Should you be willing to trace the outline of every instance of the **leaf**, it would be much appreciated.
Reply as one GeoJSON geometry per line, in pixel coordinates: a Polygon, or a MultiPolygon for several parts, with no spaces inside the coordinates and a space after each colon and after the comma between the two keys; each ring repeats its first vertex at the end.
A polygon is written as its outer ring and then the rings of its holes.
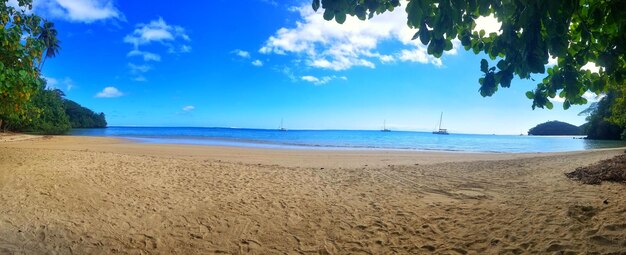
{"type": "Polygon", "coordinates": [[[410,27],[415,28],[419,27],[422,22],[422,10],[417,2],[418,1],[409,1],[409,2],[406,8],[406,11],[408,15],[407,21],[407,25],[410,27]]]}
{"type": "Polygon", "coordinates": [[[420,36],[420,32],[419,31],[415,33],[411,39],[411,40],[415,40],[416,39],[420,36]]]}
{"type": "Polygon", "coordinates": [[[552,108],[553,110],[553,103],[549,101],[548,100],[545,104],[546,107],[551,110],[552,108]]]}
{"type": "Polygon", "coordinates": [[[342,24],[345,22],[346,18],[346,14],[344,13],[339,13],[335,15],[335,19],[337,23],[342,24]]]}
{"type": "Polygon", "coordinates": [[[468,49],[467,46],[471,46],[471,41],[469,36],[463,36],[461,39],[461,44],[466,47],[466,51],[468,49]]]}
{"type": "Polygon", "coordinates": [[[453,46],[452,42],[450,40],[446,40],[445,43],[444,50],[446,51],[448,51],[452,50],[453,46]]]}
{"type": "Polygon", "coordinates": [[[480,70],[484,73],[488,73],[488,63],[486,59],[482,59],[481,62],[480,66],[480,70]]]}
{"type": "Polygon", "coordinates": [[[312,7],[315,12],[319,9],[320,5],[320,0],[313,0],[312,3],[312,7]]]}
{"type": "Polygon", "coordinates": [[[526,97],[529,99],[534,99],[534,93],[531,91],[527,91],[526,93],[526,97]]]}
{"type": "Polygon", "coordinates": [[[419,30],[420,36],[420,40],[424,45],[428,45],[430,41],[430,32],[426,26],[426,25],[427,24],[423,23],[419,30]]]}
{"type": "Polygon", "coordinates": [[[566,110],[570,108],[571,104],[569,100],[565,100],[563,103],[563,108],[566,110]]]}
{"type": "Polygon", "coordinates": [[[366,16],[366,9],[362,5],[358,5],[355,9],[355,15],[361,20],[365,20],[366,16]]]}
{"type": "Polygon", "coordinates": [[[504,60],[500,60],[497,64],[496,66],[499,68],[497,69],[504,70],[507,68],[507,64],[504,60]]]}
{"type": "Polygon", "coordinates": [[[324,19],[328,21],[332,20],[334,17],[334,13],[333,11],[329,9],[325,9],[323,16],[324,19]]]}

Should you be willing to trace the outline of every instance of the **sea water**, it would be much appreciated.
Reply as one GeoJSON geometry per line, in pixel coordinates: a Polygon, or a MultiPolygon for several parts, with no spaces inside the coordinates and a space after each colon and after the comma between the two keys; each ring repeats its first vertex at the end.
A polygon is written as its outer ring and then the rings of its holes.
{"type": "Polygon", "coordinates": [[[211,145],[249,147],[296,149],[363,149],[407,150],[461,151],[472,152],[553,152],[576,151],[601,148],[622,147],[626,146],[626,142],[618,141],[603,141],[580,139],[583,137],[563,136],[526,136],[504,135],[460,134],[439,135],[428,132],[397,131],[383,132],[376,130],[291,130],[285,131],[261,129],[217,128],[187,127],[110,127],[101,129],[73,129],[70,135],[87,136],[100,136],[124,138],[146,143],[211,145]]]}

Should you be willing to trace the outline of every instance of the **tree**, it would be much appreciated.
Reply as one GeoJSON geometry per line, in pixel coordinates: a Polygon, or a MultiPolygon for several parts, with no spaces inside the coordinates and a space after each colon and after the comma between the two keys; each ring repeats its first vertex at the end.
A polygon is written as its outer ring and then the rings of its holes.
{"type": "Polygon", "coordinates": [[[45,52],[43,60],[39,63],[39,69],[42,70],[44,64],[46,59],[55,57],[58,53],[60,49],[60,42],[57,37],[58,32],[54,26],[54,23],[48,21],[44,21],[41,31],[41,33],[38,38],[40,40],[44,42],[45,48],[45,52]]]}
{"type": "Polygon", "coordinates": [[[580,127],[568,123],[557,121],[550,121],[538,125],[530,129],[528,132],[529,135],[580,135],[581,133],[580,127]]]}
{"type": "Polygon", "coordinates": [[[611,108],[616,105],[615,101],[623,97],[619,92],[611,91],[598,102],[591,104],[589,108],[578,114],[581,115],[587,115],[586,119],[587,123],[583,127],[583,131],[589,139],[594,139],[615,140],[624,139],[621,134],[625,131],[624,127],[617,124],[611,120],[615,118],[615,115],[611,108]]]}
{"type": "Polygon", "coordinates": [[[611,116],[608,120],[623,128],[624,130],[621,135],[621,139],[626,141],[626,86],[622,86],[621,88],[615,90],[615,94],[617,95],[614,100],[613,104],[611,106],[611,116]]]}
{"type": "MultiPolygon", "coordinates": [[[[0,128],[5,120],[16,122],[24,121],[28,119],[27,113],[29,112],[31,98],[40,87],[39,70],[36,68],[36,64],[41,62],[44,45],[43,41],[38,39],[41,32],[40,24],[42,19],[33,14],[27,14],[23,11],[7,5],[7,1],[0,1],[0,128]]],[[[18,0],[18,4],[23,8],[32,8],[32,0],[18,0]]]]}
{"type": "Polygon", "coordinates": [[[107,126],[107,124],[104,113],[100,113],[98,114],[89,109],[84,107],[77,103],[71,100],[65,99],[63,103],[65,111],[69,118],[70,123],[72,128],[103,128],[107,126]]]}
{"type": "Polygon", "coordinates": [[[62,92],[56,89],[45,89],[46,83],[44,79],[40,88],[32,98],[32,107],[28,115],[30,119],[27,121],[23,121],[19,126],[14,127],[16,130],[41,134],[63,134],[70,130],[70,121],[65,111],[62,96],[62,92]]]}
{"type": "MultiPolygon", "coordinates": [[[[410,28],[418,29],[413,37],[428,46],[428,54],[438,57],[453,47],[452,41],[458,39],[467,51],[471,49],[476,54],[483,52],[493,61],[497,61],[496,66],[490,66],[489,61],[483,59],[480,64],[480,70],[485,74],[479,80],[481,96],[492,96],[500,87],[507,88],[511,86],[511,81],[515,75],[522,79],[532,79],[532,74],[544,74],[550,57],[558,58],[557,64],[547,69],[547,76],[539,82],[534,90],[526,93],[526,97],[533,100],[532,108],[554,107],[548,98],[559,96],[565,99],[563,106],[566,110],[573,104],[586,104],[587,100],[581,96],[588,90],[597,94],[608,92],[609,88],[623,88],[626,71],[626,13],[625,0],[520,0],[514,1],[492,0],[409,0],[406,9],[408,15],[407,24],[410,28]],[[483,31],[474,31],[477,17],[485,17],[492,15],[501,23],[500,32],[487,34],[483,31]],[[594,63],[601,68],[598,73],[580,69],[588,63],[594,63]]],[[[394,9],[400,5],[400,0],[312,0],[312,8],[317,11],[320,7],[324,9],[324,19],[342,23],[346,20],[346,15],[355,16],[362,20],[394,9]]]]}

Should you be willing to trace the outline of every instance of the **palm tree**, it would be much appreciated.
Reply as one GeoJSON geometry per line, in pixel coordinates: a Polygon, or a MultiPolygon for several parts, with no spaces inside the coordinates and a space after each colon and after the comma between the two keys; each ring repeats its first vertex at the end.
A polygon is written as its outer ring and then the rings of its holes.
{"type": "Polygon", "coordinates": [[[45,21],[42,27],[42,31],[38,38],[38,39],[43,41],[45,46],[45,54],[43,59],[39,66],[39,70],[42,69],[46,59],[55,57],[58,53],[61,48],[60,46],[60,42],[57,37],[58,32],[54,26],[54,23],[49,21],[45,21]]]}

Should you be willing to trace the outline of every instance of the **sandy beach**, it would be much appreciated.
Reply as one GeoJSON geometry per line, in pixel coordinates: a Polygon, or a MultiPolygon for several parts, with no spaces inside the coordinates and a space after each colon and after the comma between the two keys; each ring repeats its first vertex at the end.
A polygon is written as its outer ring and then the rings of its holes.
{"type": "Polygon", "coordinates": [[[566,178],[563,173],[624,153],[624,149],[600,150],[581,152],[533,154],[503,154],[393,151],[282,150],[204,146],[143,144],[109,138],[60,136],[47,137],[14,135],[0,137],[0,254],[554,254],[626,254],[626,184],[584,185],[566,178]]]}

